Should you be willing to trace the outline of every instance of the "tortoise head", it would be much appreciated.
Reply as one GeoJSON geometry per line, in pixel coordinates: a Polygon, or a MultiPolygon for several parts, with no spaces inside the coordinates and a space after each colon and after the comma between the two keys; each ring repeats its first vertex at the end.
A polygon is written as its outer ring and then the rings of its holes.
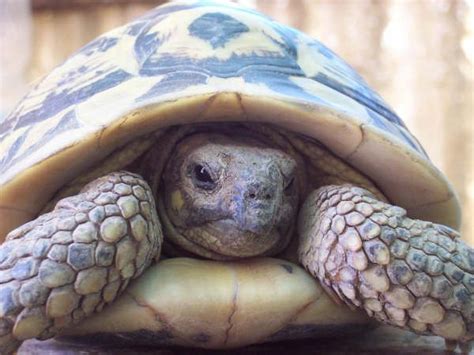
{"type": "Polygon", "coordinates": [[[159,194],[160,213],[164,219],[164,225],[168,236],[174,244],[190,252],[212,259],[229,259],[274,254],[280,251],[287,245],[293,230],[298,205],[297,162],[295,158],[279,149],[268,145],[249,137],[237,137],[216,133],[197,133],[182,140],[176,147],[167,164],[159,194]]]}

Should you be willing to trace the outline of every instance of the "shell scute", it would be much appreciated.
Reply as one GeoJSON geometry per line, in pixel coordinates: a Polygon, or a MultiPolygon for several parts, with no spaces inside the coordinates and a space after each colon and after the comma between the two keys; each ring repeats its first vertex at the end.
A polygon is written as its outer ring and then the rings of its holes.
{"type": "MultiPolygon", "coordinates": [[[[160,96],[198,85],[207,85],[211,77],[227,78],[242,77],[245,82],[262,86],[276,94],[323,105],[331,106],[331,102],[320,92],[313,92],[292,78],[298,77],[319,82],[324,86],[352,99],[357,103],[379,114],[384,119],[404,128],[402,121],[365,83],[353,70],[326,47],[297,31],[285,27],[251,10],[221,5],[218,12],[210,1],[199,4],[188,3],[162,7],[131,24],[100,37],[81,49],[74,56],[45,79],[25,100],[26,105],[13,112],[6,124],[13,130],[28,125],[38,125],[66,109],[72,109],[92,97],[120,85],[125,87],[130,79],[139,76],[157,76],[158,82],[147,92],[143,92],[127,105],[131,106],[153,97],[156,101],[160,96]],[[317,55],[318,68],[309,70],[299,56],[303,51],[312,56],[317,55]],[[183,27],[173,28],[169,22],[169,15],[177,11],[182,12],[183,27]],[[203,45],[189,45],[200,40],[210,46],[196,55],[196,49],[204,49],[203,45]],[[117,54],[134,63],[125,65],[115,58],[117,54]],[[259,41],[250,41],[245,35],[249,33],[259,41]],[[32,101],[37,101],[37,105],[28,105],[32,101]]],[[[361,109],[356,109],[357,114],[361,116],[361,109]]],[[[367,117],[361,117],[362,121],[368,121],[367,117]]]]}
{"type": "MultiPolygon", "coordinates": [[[[185,114],[184,106],[195,104],[186,118],[176,117],[178,123],[193,122],[219,117],[220,111],[226,111],[221,120],[236,119],[235,115],[246,115],[246,119],[271,122],[312,136],[340,156],[353,159],[350,163],[360,168],[382,188],[387,196],[407,208],[422,206],[419,214],[444,215],[440,211],[446,208],[457,209],[457,202],[454,194],[442,175],[433,167],[421,146],[390,107],[365,82],[350,66],[322,44],[297,30],[284,26],[253,10],[213,1],[180,1],[158,7],[136,21],[106,33],[81,49],[43,79],[19,104],[0,127],[0,189],[39,163],[56,157],[69,148],[86,147],[84,141],[97,140],[100,147],[102,136],[108,138],[107,128],[127,122],[128,132],[125,138],[131,140],[142,133],[134,132],[144,119],[145,112],[158,112],[163,107],[170,107],[185,114]],[[431,189],[424,189],[426,195],[412,200],[409,188],[400,195],[400,187],[392,188],[384,175],[379,173],[380,160],[390,152],[397,160],[397,168],[404,167],[405,176],[418,174],[419,178],[400,180],[400,185],[413,181],[412,191],[420,191],[418,186],[429,177],[431,189]],[[375,161],[367,151],[384,146],[375,161]],[[209,99],[220,95],[223,100],[215,100],[214,107],[207,107],[209,99]],[[423,209],[428,203],[435,212],[431,213],[423,209]],[[269,105],[271,117],[262,118],[269,105]],[[287,113],[279,117],[277,110],[283,110],[287,113]],[[229,104],[228,110],[222,106],[224,102],[229,104]],[[289,115],[295,122],[289,124],[289,115]]],[[[160,129],[168,119],[149,116],[149,129],[160,129]]],[[[71,162],[71,175],[80,173],[79,163],[71,162]]],[[[458,217],[439,217],[454,225],[459,223],[458,217]]],[[[19,204],[10,200],[3,205],[19,204]]],[[[105,146],[111,152],[114,147],[105,146]]],[[[25,201],[24,206],[33,204],[25,201]]]]}
{"type": "Polygon", "coordinates": [[[239,37],[241,33],[249,32],[249,28],[244,24],[233,17],[219,12],[215,12],[211,13],[206,13],[192,22],[188,27],[189,32],[191,36],[194,36],[209,42],[213,48],[221,47],[225,47],[225,44],[230,40],[239,37]]]}

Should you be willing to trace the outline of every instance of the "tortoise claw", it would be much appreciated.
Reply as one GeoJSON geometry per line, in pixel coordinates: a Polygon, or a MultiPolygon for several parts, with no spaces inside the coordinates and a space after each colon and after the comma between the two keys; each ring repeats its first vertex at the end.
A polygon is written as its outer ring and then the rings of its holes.
{"type": "Polygon", "coordinates": [[[460,349],[462,354],[471,354],[474,346],[473,341],[468,341],[470,342],[460,342],[459,345],[460,349]]]}
{"type": "Polygon", "coordinates": [[[455,340],[445,339],[445,346],[447,353],[451,353],[455,352],[457,347],[459,346],[459,349],[461,354],[465,354],[467,355],[472,353],[473,346],[473,342],[472,341],[464,342],[459,342],[455,340]]]}

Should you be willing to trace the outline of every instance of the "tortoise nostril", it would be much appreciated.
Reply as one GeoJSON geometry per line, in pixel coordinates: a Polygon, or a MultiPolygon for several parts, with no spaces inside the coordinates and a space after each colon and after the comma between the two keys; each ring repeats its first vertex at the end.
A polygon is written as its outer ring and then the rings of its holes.
{"type": "Polygon", "coordinates": [[[245,189],[244,196],[245,198],[254,202],[260,201],[262,202],[266,202],[270,201],[274,198],[275,194],[274,188],[271,184],[263,183],[258,183],[256,184],[251,184],[245,189]]]}
{"type": "Polygon", "coordinates": [[[254,200],[254,199],[271,200],[273,196],[271,195],[273,194],[269,193],[264,194],[253,192],[251,192],[247,194],[248,198],[254,200]]]}

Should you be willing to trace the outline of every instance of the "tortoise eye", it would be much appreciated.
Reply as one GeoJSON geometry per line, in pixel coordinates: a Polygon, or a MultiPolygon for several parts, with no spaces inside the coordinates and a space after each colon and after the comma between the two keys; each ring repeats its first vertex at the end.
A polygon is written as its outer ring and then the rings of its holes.
{"type": "Polygon", "coordinates": [[[200,164],[195,164],[193,168],[192,169],[192,179],[196,187],[207,190],[212,190],[216,185],[216,183],[212,177],[211,174],[207,168],[200,164]]]}
{"type": "Polygon", "coordinates": [[[285,187],[285,193],[289,194],[290,193],[291,193],[295,184],[295,178],[294,176],[292,177],[288,180],[288,182],[285,187]]]}

